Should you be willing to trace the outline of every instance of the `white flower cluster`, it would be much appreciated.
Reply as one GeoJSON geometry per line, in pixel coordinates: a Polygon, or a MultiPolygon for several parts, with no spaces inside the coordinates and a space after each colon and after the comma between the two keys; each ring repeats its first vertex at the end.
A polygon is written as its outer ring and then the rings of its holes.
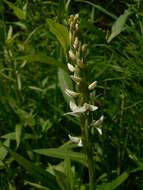
{"type": "MultiPolygon", "coordinates": [[[[68,53],[68,57],[69,59],[67,65],[68,68],[71,73],[72,73],[71,78],[75,84],[75,86],[80,86],[83,81],[83,76],[82,78],[80,74],[81,72],[80,71],[85,69],[86,67],[84,63],[84,58],[86,54],[86,44],[82,44],[79,39],[78,37],[79,29],[79,16],[77,13],[75,16],[73,15],[70,16],[69,23],[70,28],[69,35],[70,45],[70,49],[68,53]]],[[[70,106],[71,112],[66,113],[65,115],[69,114],[70,115],[78,117],[81,114],[89,113],[94,111],[98,109],[99,108],[94,105],[92,105],[86,102],[84,102],[82,106],[77,106],[75,102],[71,101],[70,102],[70,106]]],[[[101,133],[102,135],[102,131],[100,127],[103,121],[104,117],[102,116],[98,119],[100,120],[94,121],[94,119],[90,127],[96,127],[96,128],[100,135],[101,133]]],[[[66,95],[67,95],[73,98],[79,98],[81,95],[82,97],[82,92],[80,92],[80,90],[77,92],[69,90],[71,89],[66,89],[65,91],[66,95]]],[[[79,145],[77,146],[82,146],[82,142],[81,138],[77,137],[73,137],[70,135],[69,134],[69,139],[73,142],[77,144],[79,145]]],[[[97,81],[95,81],[93,82],[87,86],[87,89],[89,92],[95,90],[95,89],[97,85],[97,81]]]]}

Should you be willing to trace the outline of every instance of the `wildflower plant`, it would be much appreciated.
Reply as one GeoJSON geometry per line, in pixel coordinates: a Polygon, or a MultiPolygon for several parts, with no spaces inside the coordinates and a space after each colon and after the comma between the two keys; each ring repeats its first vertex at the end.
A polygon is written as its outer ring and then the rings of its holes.
{"type": "Polygon", "coordinates": [[[88,160],[89,180],[89,188],[90,190],[94,190],[95,186],[95,168],[94,164],[93,147],[93,143],[91,139],[92,132],[95,127],[101,135],[102,133],[101,128],[99,128],[103,121],[103,116],[100,117],[96,122],[93,118],[93,112],[98,110],[98,107],[94,105],[94,100],[95,100],[94,96],[96,87],[97,85],[97,81],[94,81],[90,84],[88,83],[87,78],[87,66],[85,63],[87,51],[87,47],[86,44],[82,44],[81,39],[80,41],[79,22],[79,15],[77,14],[75,15],[71,15],[69,19],[69,34],[70,48],[68,52],[67,59],[68,61],[67,66],[71,74],[70,76],[74,83],[74,87],[75,91],[71,91],[70,89],[66,89],[65,92],[69,97],[73,97],[69,104],[71,111],[72,112],[65,113],[76,117],[80,118],[81,128],[81,137],[73,137],[69,134],[69,138],[73,143],[77,143],[78,146],[81,147],[85,148],[88,160]]]}

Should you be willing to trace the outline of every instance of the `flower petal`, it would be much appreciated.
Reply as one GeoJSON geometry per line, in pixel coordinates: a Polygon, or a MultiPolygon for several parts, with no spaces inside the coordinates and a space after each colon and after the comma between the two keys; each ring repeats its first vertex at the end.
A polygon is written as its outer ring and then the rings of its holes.
{"type": "Polygon", "coordinates": [[[103,122],[104,118],[103,114],[97,121],[93,121],[93,123],[91,124],[93,127],[97,127],[101,125],[103,122]]]}

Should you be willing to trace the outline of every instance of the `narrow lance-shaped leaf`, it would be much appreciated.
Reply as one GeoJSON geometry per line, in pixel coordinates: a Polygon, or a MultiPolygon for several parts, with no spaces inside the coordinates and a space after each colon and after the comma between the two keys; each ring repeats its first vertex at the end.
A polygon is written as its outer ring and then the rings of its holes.
{"type": "Polygon", "coordinates": [[[17,124],[15,129],[15,133],[17,146],[16,146],[18,149],[21,139],[22,129],[22,125],[21,124],[17,124]]]}
{"type": "Polygon", "coordinates": [[[74,90],[73,89],[73,84],[71,79],[69,75],[64,69],[60,68],[59,67],[58,74],[59,85],[63,95],[67,103],[69,103],[71,99],[74,103],[74,99],[73,98],[68,96],[68,95],[65,94],[65,90],[68,89],[74,90]]]}
{"type": "Polygon", "coordinates": [[[67,49],[69,45],[69,37],[67,29],[64,25],[57,23],[51,19],[47,19],[47,22],[49,26],[50,31],[54,34],[60,43],[64,50],[65,55],[67,50],[67,49]]]}
{"type": "Polygon", "coordinates": [[[33,151],[39,154],[47,156],[61,159],[65,159],[67,155],[67,151],[68,151],[68,155],[71,160],[75,161],[84,165],[85,166],[87,166],[87,158],[85,154],[84,153],[76,152],[71,150],[67,150],[67,148],[52,148],[48,149],[36,149],[33,151]]]}
{"type": "Polygon", "coordinates": [[[56,180],[55,176],[54,176],[40,167],[37,166],[32,163],[23,157],[19,154],[12,150],[7,148],[8,147],[5,147],[14,159],[25,169],[30,172],[37,181],[43,183],[41,184],[51,189],[53,189],[60,190],[60,189],[56,181],[56,180]]]}
{"type": "Polygon", "coordinates": [[[108,43],[114,38],[122,32],[126,23],[128,17],[130,13],[129,10],[125,10],[123,14],[120,16],[119,17],[115,22],[112,27],[111,31],[111,35],[109,37],[107,41],[108,43]]]}
{"type": "Polygon", "coordinates": [[[123,173],[114,180],[112,182],[106,183],[103,184],[98,187],[97,186],[97,190],[114,190],[115,189],[123,183],[128,177],[129,176],[127,172],[125,172],[123,173]]]}

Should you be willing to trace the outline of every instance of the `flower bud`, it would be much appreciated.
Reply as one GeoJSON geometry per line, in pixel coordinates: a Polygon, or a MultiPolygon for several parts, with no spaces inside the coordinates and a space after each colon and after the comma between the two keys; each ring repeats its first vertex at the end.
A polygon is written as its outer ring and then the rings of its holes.
{"type": "Polygon", "coordinates": [[[77,65],[81,68],[85,68],[85,65],[82,60],[78,59],[77,61],[77,65]]]}
{"type": "Polygon", "coordinates": [[[77,37],[76,37],[73,45],[74,49],[77,49],[78,47],[79,41],[77,37]]]}
{"type": "Polygon", "coordinates": [[[97,85],[97,81],[95,81],[89,85],[88,88],[90,90],[91,90],[95,89],[97,85]]]}
{"type": "Polygon", "coordinates": [[[72,24],[70,23],[74,21],[74,16],[72,14],[69,19],[69,24],[72,24]]]}
{"type": "Polygon", "coordinates": [[[75,14],[74,19],[75,21],[79,19],[79,14],[75,14]]]}
{"type": "Polygon", "coordinates": [[[70,72],[74,72],[75,71],[75,67],[69,63],[67,63],[68,68],[70,72]]]}
{"type": "Polygon", "coordinates": [[[86,55],[87,49],[87,44],[83,44],[81,49],[82,49],[83,56],[84,55],[86,55]]]}
{"type": "Polygon", "coordinates": [[[80,93],[75,92],[68,89],[66,89],[65,92],[68,96],[72,97],[76,97],[79,96],[80,93]]]}
{"type": "Polygon", "coordinates": [[[72,50],[69,50],[69,56],[72,61],[76,60],[76,57],[72,50]]]}
{"type": "Polygon", "coordinates": [[[82,79],[79,77],[77,77],[73,75],[70,76],[72,80],[78,84],[80,83],[82,79]]]}
{"type": "Polygon", "coordinates": [[[75,26],[76,32],[80,31],[79,30],[79,23],[76,23],[75,26]]]}

